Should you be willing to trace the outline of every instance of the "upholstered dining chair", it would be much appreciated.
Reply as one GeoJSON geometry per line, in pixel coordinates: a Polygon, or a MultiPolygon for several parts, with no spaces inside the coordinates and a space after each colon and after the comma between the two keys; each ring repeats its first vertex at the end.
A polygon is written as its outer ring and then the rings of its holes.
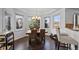
{"type": "Polygon", "coordinates": [[[29,45],[34,45],[36,40],[37,34],[37,30],[31,30],[31,33],[29,35],[29,45]]]}
{"type": "Polygon", "coordinates": [[[64,47],[62,48],[66,49],[64,48],[68,49],[68,43],[62,41],[66,41],[65,40],[61,38],[60,29],[55,30],[57,31],[57,41],[58,39],[57,46],[58,44],[58,49],[59,51],[60,47],[64,47]]]}
{"type": "Polygon", "coordinates": [[[58,39],[57,34],[53,34],[55,35],[50,35],[50,37],[55,43],[55,49],[58,48],[58,39]]]}
{"type": "MultiPolygon", "coordinates": [[[[31,49],[36,50],[43,48],[42,47],[40,39],[40,37],[38,37],[37,32],[38,34],[37,30],[31,30],[31,33],[29,37],[29,47],[31,47],[31,49]]],[[[40,33],[39,32],[39,34],[40,34],[40,33]]]]}
{"type": "Polygon", "coordinates": [[[40,37],[41,43],[45,44],[45,29],[40,29],[40,37]]]}

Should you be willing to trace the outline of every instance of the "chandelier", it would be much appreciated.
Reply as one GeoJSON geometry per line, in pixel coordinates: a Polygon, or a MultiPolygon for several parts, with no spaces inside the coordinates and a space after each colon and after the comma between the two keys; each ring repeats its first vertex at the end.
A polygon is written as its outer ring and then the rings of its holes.
{"type": "Polygon", "coordinates": [[[32,20],[40,20],[42,18],[39,16],[34,16],[33,15],[32,20]]]}

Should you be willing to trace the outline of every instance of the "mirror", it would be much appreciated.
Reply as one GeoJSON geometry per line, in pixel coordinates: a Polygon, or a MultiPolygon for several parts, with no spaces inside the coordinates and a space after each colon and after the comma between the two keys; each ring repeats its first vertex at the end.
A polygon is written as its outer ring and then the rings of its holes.
{"type": "Polygon", "coordinates": [[[76,25],[79,29],[79,14],[77,14],[76,25]]]}
{"type": "Polygon", "coordinates": [[[73,30],[74,25],[74,21],[75,17],[72,15],[67,15],[69,14],[65,15],[65,27],[69,29],[73,30]]]}
{"type": "Polygon", "coordinates": [[[71,17],[66,18],[65,23],[65,27],[69,29],[75,30],[79,30],[79,14],[75,14],[71,17]]]}
{"type": "Polygon", "coordinates": [[[74,14],[74,24],[73,29],[75,30],[79,30],[79,14],[74,14]]]}

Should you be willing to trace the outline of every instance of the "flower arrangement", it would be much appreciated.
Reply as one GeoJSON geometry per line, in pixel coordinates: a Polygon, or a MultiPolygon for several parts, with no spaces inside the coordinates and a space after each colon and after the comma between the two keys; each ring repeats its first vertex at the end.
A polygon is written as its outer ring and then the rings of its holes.
{"type": "Polygon", "coordinates": [[[40,26],[40,20],[35,19],[33,20],[32,20],[29,26],[30,29],[34,29],[34,28],[38,29],[40,26]]]}

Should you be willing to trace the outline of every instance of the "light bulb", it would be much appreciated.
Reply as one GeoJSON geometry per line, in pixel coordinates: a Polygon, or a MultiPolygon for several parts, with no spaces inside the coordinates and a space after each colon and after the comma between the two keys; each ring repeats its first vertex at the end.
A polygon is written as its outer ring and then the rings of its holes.
{"type": "Polygon", "coordinates": [[[38,18],[36,15],[36,20],[38,18]]]}
{"type": "Polygon", "coordinates": [[[38,19],[39,20],[42,18],[39,16],[38,19]]]}
{"type": "Polygon", "coordinates": [[[33,19],[35,19],[34,15],[32,18],[33,19]]]}

